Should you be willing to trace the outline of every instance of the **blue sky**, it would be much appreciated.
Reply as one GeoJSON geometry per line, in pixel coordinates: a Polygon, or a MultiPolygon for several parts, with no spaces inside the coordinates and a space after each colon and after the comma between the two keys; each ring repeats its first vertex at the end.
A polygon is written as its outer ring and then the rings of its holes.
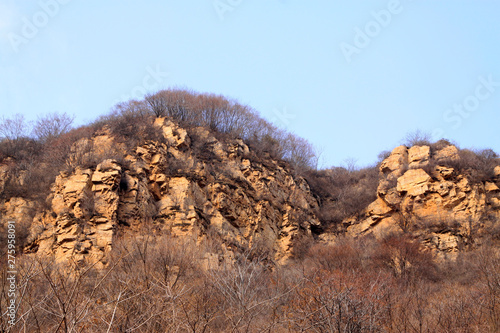
{"type": "Polygon", "coordinates": [[[356,159],[359,166],[373,164],[382,150],[390,150],[401,143],[406,134],[419,129],[454,141],[464,148],[491,148],[500,153],[499,127],[500,119],[500,1],[451,0],[435,1],[404,0],[378,1],[221,0],[145,1],[46,0],[36,1],[0,0],[0,114],[7,116],[22,112],[28,119],[54,111],[75,114],[77,124],[84,124],[108,112],[116,102],[165,88],[178,86],[225,95],[255,108],[265,118],[311,141],[322,153],[322,166],[341,165],[347,158],[356,159]]]}

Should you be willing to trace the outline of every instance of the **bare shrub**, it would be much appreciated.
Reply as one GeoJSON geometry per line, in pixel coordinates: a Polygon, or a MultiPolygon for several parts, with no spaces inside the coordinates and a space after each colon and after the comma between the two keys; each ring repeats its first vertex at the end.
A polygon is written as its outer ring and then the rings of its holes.
{"type": "Polygon", "coordinates": [[[476,288],[464,288],[460,286],[453,286],[445,289],[443,293],[437,295],[436,300],[432,303],[434,310],[432,315],[435,319],[436,327],[436,331],[449,332],[460,332],[487,331],[487,327],[482,319],[483,315],[477,301],[481,296],[476,288]]]}
{"type": "Polygon", "coordinates": [[[419,241],[411,239],[408,235],[391,235],[383,240],[376,252],[374,259],[374,264],[379,265],[385,265],[396,277],[400,278],[400,281],[407,284],[411,284],[422,280],[435,281],[440,277],[433,260],[432,254],[426,249],[422,245],[419,241]]]}
{"type": "Polygon", "coordinates": [[[293,164],[296,169],[301,170],[316,169],[318,161],[317,160],[317,155],[315,150],[311,144],[308,141],[293,134],[288,134],[286,138],[283,142],[284,149],[282,158],[289,161],[293,164]]]}
{"type": "Polygon", "coordinates": [[[378,170],[375,166],[349,172],[346,168],[332,168],[332,169],[316,171],[309,171],[305,173],[305,177],[313,193],[319,201],[320,205],[318,216],[327,226],[332,226],[339,225],[344,219],[360,214],[371,203],[376,199],[376,192],[378,184],[378,170]]]}
{"type": "Polygon", "coordinates": [[[424,146],[422,145],[430,146],[431,144],[431,134],[427,132],[424,132],[420,130],[416,130],[416,131],[408,133],[405,137],[404,141],[404,145],[408,147],[417,146],[424,146]]]}
{"type": "Polygon", "coordinates": [[[451,159],[441,162],[445,165],[455,168],[460,173],[467,175],[470,180],[474,183],[483,182],[494,178],[494,167],[500,164],[500,160],[497,154],[492,149],[479,150],[475,151],[466,149],[459,149],[459,159],[451,159]]]}
{"type": "Polygon", "coordinates": [[[241,254],[234,264],[226,263],[223,267],[211,269],[207,272],[208,279],[222,299],[221,308],[221,314],[225,320],[219,324],[225,327],[224,331],[243,331],[247,332],[260,331],[269,331],[285,318],[278,317],[284,304],[283,302],[291,292],[290,286],[282,282],[280,276],[274,274],[263,265],[262,258],[249,259],[249,252],[241,254]]]}
{"type": "MultiPolygon", "coordinates": [[[[481,250],[470,253],[452,262],[438,263],[445,273],[436,279],[431,271],[435,265],[415,240],[402,236],[394,236],[381,241],[362,239],[338,239],[335,245],[314,245],[307,256],[290,264],[270,267],[259,255],[260,251],[238,253],[234,262],[223,260],[214,267],[203,268],[198,264],[204,253],[194,240],[159,235],[153,224],[148,223],[133,237],[124,234],[117,240],[104,268],[98,269],[84,262],[70,262],[58,265],[49,258],[34,260],[24,256],[18,258],[18,302],[17,321],[10,331],[43,332],[115,332],[137,331],[152,332],[179,331],[202,332],[288,332],[292,331],[315,332],[469,332],[498,331],[500,306],[498,250],[488,244],[481,250]]],[[[0,261],[0,312],[5,313],[7,303],[6,264],[0,261]]],[[[0,318],[0,330],[9,331],[5,316],[0,318]]],[[[207,244],[207,250],[221,252],[220,246],[207,244]]]]}
{"type": "Polygon", "coordinates": [[[431,153],[437,151],[438,151],[448,146],[452,145],[453,144],[449,141],[445,139],[442,139],[436,142],[431,144],[431,153]]]}
{"type": "Polygon", "coordinates": [[[49,164],[51,168],[58,169],[60,168],[60,166],[65,164],[71,152],[73,144],[83,138],[90,139],[93,133],[94,133],[94,129],[90,126],[81,126],[80,128],[74,129],[55,138],[48,144],[44,145],[44,162],[49,164]]]}
{"type": "Polygon", "coordinates": [[[293,310],[289,316],[293,319],[290,324],[295,331],[319,332],[382,332],[390,325],[391,314],[389,306],[385,301],[390,298],[390,277],[382,275],[369,276],[358,272],[337,270],[333,271],[319,270],[305,273],[303,285],[297,288],[291,303],[293,310]]]}
{"type": "Polygon", "coordinates": [[[317,244],[311,247],[307,257],[311,261],[321,269],[329,271],[342,270],[340,271],[356,270],[358,271],[362,269],[364,265],[363,261],[364,261],[366,255],[365,250],[369,246],[366,242],[357,241],[351,238],[339,237],[339,239],[332,245],[317,244]]]}
{"type": "Polygon", "coordinates": [[[112,110],[110,114],[100,118],[93,126],[97,129],[106,127],[110,129],[111,133],[118,142],[123,142],[130,150],[142,144],[149,140],[163,142],[163,137],[159,128],[153,125],[154,119],[149,113],[147,103],[133,100],[131,101],[117,104],[112,110]]]}
{"type": "Polygon", "coordinates": [[[5,155],[4,161],[10,166],[5,183],[3,191],[0,195],[4,198],[8,198],[17,196],[26,198],[30,196],[31,190],[31,186],[36,185],[41,181],[32,176],[39,175],[42,169],[39,164],[41,159],[42,147],[37,141],[27,138],[20,138],[16,140],[14,145],[9,141],[4,140],[0,142],[0,149],[5,155]],[[38,181],[34,185],[32,181],[38,181]]]}
{"type": "Polygon", "coordinates": [[[52,331],[67,332],[91,330],[92,325],[90,319],[97,316],[94,296],[100,285],[100,281],[107,276],[98,278],[92,265],[83,266],[75,270],[57,265],[48,258],[30,258],[24,257],[19,259],[17,268],[18,304],[16,325],[11,328],[16,331],[45,332],[52,331]]]}
{"type": "Polygon", "coordinates": [[[495,332],[500,330],[500,255],[497,249],[491,246],[484,246],[477,252],[476,263],[477,271],[480,277],[481,298],[482,298],[488,325],[490,330],[495,332]]]}
{"type": "Polygon", "coordinates": [[[154,94],[150,94],[146,95],[145,100],[149,106],[150,111],[157,117],[170,117],[179,122],[186,122],[194,124],[199,121],[200,102],[197,94],[189,90],[181,89],[170,89],[166,90],[162,90],[154,94]]]}
{"type": "Polygon", "coordinates": [[[391,151],[385,150],[387,151],[383,151],[379,153],[377,157],[378,159],[378,163],[380,163],[390,156],[391,155],[391,151]]]}
{"type": "Polygon", "coordinates": [[[0,141],[0,157],[4,160],[9,157],[13,158],[17,162],[21,164],[29,164],[33,162],[42,151],[42,147],[40,143],[33,139],[26,137],[21,137],[14,140],[10,140],[6,139],[0,141]]]}

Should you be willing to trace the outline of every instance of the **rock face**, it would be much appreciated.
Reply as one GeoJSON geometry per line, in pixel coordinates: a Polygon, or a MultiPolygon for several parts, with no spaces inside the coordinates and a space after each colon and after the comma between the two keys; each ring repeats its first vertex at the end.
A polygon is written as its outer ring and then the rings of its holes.
{"type": "MultiPolygon", "coordinates": [[[[455,146],[450,145],[433,152],[429,146],[416,146],[409,148],[402,146],[395,148],[390,155],[380,164],[380,180],[377,192],[377,200],[366,209],[365,220],[355,222],[348,229],[348,234],[356,236],[372,234],[376,237],[382,237],[392,232],[411,231],[420,236],[428,246],[443,254],[457,252],[460,247],[474,242],[474,234],[478,235],[488,227],[487,217],[500,218],[499,176],[487,182],[472,183],[467,176],[449,166],[451,161],[458,161],[460,157],[455,146]]],[[[498,174],[498,166],[494,170],[498,174]]]]}
{"type": "Polygon", "coordinates": [[[70,173],[61,173],[56,180],[49,198],[51,209],[36,215],[33,220],[28,250],[41,254],[54,254],[59,261],[72,260],[76,262],[87,260],[106,265],[106,255],[113,246],[118,234],[131,234],[147,222],[154,229],[177,236],[189,236],[201,240],[208,234],[217,234],[227,252],[245,249],[257,244],[270,250],[277,260],[284,260],[290,255],[296,239],[311,236],[311,227],[320,223],[312,212],[318,206],[305,180],[292,174],[283,163],[271,160],[259,161],[251,158],[248,146],[240,140],[228,140],[221,142],[205,129],[197,128],[189,132],[166,119],[158,118],[154,124],[162,131],[164,139],[162,143],[150,141],[131,152],[124,152],[122,161],[106,157],[106,146],[110,149],[122,146],[105,133],[90,139],[82,139],[74,144],[72,162],[88,155],[88,147],[100,147],[100,160],[96,167],[84,169],[77,167],[70,173]]]}
{"type": "Polygon", "coordinates": [[[0,206],[0,210],[2,213],[2,220],[8,221],[14,221],[17,223],[29,224],[34,214],[35,206],[33,202],[18,197],[14,197],[4,203],[0,206]]]}
{"type": "MultiPolygon", "coordinates": [[[[480,243],[483,235],[493,232],[500,238],[500,233],[492,221],[500,220],[500,165],[491,169],[491,177],[481,182],[473,182],[461,165],[461,152],[451,144],[439,148],[426,146],[398,147],[380,164],[377,197],[364,211],[361,218],[354,217],[345,221],[339,230],[327,232],[316,216],[319,206],[306,181],[292,172],[286,163],[257,155],[240,139],[219,139],[204,127],[185,129],[165,118],[157,118],[154,125],[162,137],[131,148],[114,137],[106,126],[91,138],[84,138],[72,144],[70,157],[65,161],[69,168],[57,176],[46,201],[47,208],[41,208],[34,202],[20,198],[10,198],[0,202],[1,228],[5,221],[14,220],[26,230],[27,244],[25,251],[42,255],[54,255],[57,261],[78,263],[86,260],[104,268],[107,262],[107,255],[120,238],[135,238],[138,231],[146,228],[150,234],[166,233],[176,237],[189,237],[201,242],[206,239],[217,240],[216,253],[207,253],[205,259],[211,263],[232,258],[234,253],[257,247],[278,261],[286,261],[304,239],[334,242],[338,232],[347,230],[347,234],[356,237],[367,235],[383,238],[392,233],[409,232],[438,253],[451,256],[462,248],[480,243]]],[[[12,161],[6,160],[0,167],[0,191],[9,175],[9,165],[12,161]]]]}

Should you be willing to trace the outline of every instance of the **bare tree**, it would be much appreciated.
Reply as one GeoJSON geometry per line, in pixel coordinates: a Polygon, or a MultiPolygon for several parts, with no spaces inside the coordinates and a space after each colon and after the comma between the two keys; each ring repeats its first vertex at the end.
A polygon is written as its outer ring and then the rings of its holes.
{"type": "Polygon", "coordinates": [[[148,103],[152,111],[155,115],[157,117],[163,117],[168,115],[168,101],[162,96],[160,91],[160,93],[154,94],[147,94],[145,97],[146,102],[148,103]]]}
{"type": "Polygon", "coordinates": [[[71,116],[66,113],[62,113],[54,112],[38,118],[33,128],[33,133],[36,138],[41,141],[44,142],[57,137],[69,131],[73,122],[75,117],[71,116]]]}
{"type": "Polygon", "coordinates": [[[284,147],[284,158],[293,164],[296,168],[303,169],[314,169],[317,164],[316,157],[317,156],[314,147],[305,139],[299,137],[289,132],[285,139],[281,141],[284,147]]]}
{"type": "Polygon", "coordinates": [[[0,136],[5,139],[12,140],[17,140],[24,137],[28,137],[29,130],[30,126],[30,123],[26,121],[22,114],[15,114],[10,118],[2,117],[0,121],[0,136]]]}

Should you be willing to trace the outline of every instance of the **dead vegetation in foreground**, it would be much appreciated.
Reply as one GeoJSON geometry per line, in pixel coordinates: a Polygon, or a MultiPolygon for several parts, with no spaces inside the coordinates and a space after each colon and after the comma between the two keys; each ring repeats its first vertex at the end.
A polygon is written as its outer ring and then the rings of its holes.
{"type": "MultiPolygon", "coordinates": [[[[314,245],[298,259],[285,266],[278,266],[264,259],[266,255],[257,248],[240,254],[234,261],[217,262],[205,254],[216,251],[217,243],[200,244],[167,236],[149,237],[144,234],[134,239],[122,240],[115,248],[104,271],[91,266],[81,265],[72,269],[55,265],[51,259],[24,255],[19,258],[17,279],[18,285],[16,324],[11,327],[3,315],[0,324],[1,332],[497,332],[500,328],[500,256],[493,248],[486,245],[479,250],[460,255],[456,261],[436,263],[420,244],[406,236],[391,236],[381,241],[342,239],[334,245],[314,245]]],[[[6,274],[8,269],[4,266],[1,270],[0,312],[5,315],[8,304],[6,274]]]]}

